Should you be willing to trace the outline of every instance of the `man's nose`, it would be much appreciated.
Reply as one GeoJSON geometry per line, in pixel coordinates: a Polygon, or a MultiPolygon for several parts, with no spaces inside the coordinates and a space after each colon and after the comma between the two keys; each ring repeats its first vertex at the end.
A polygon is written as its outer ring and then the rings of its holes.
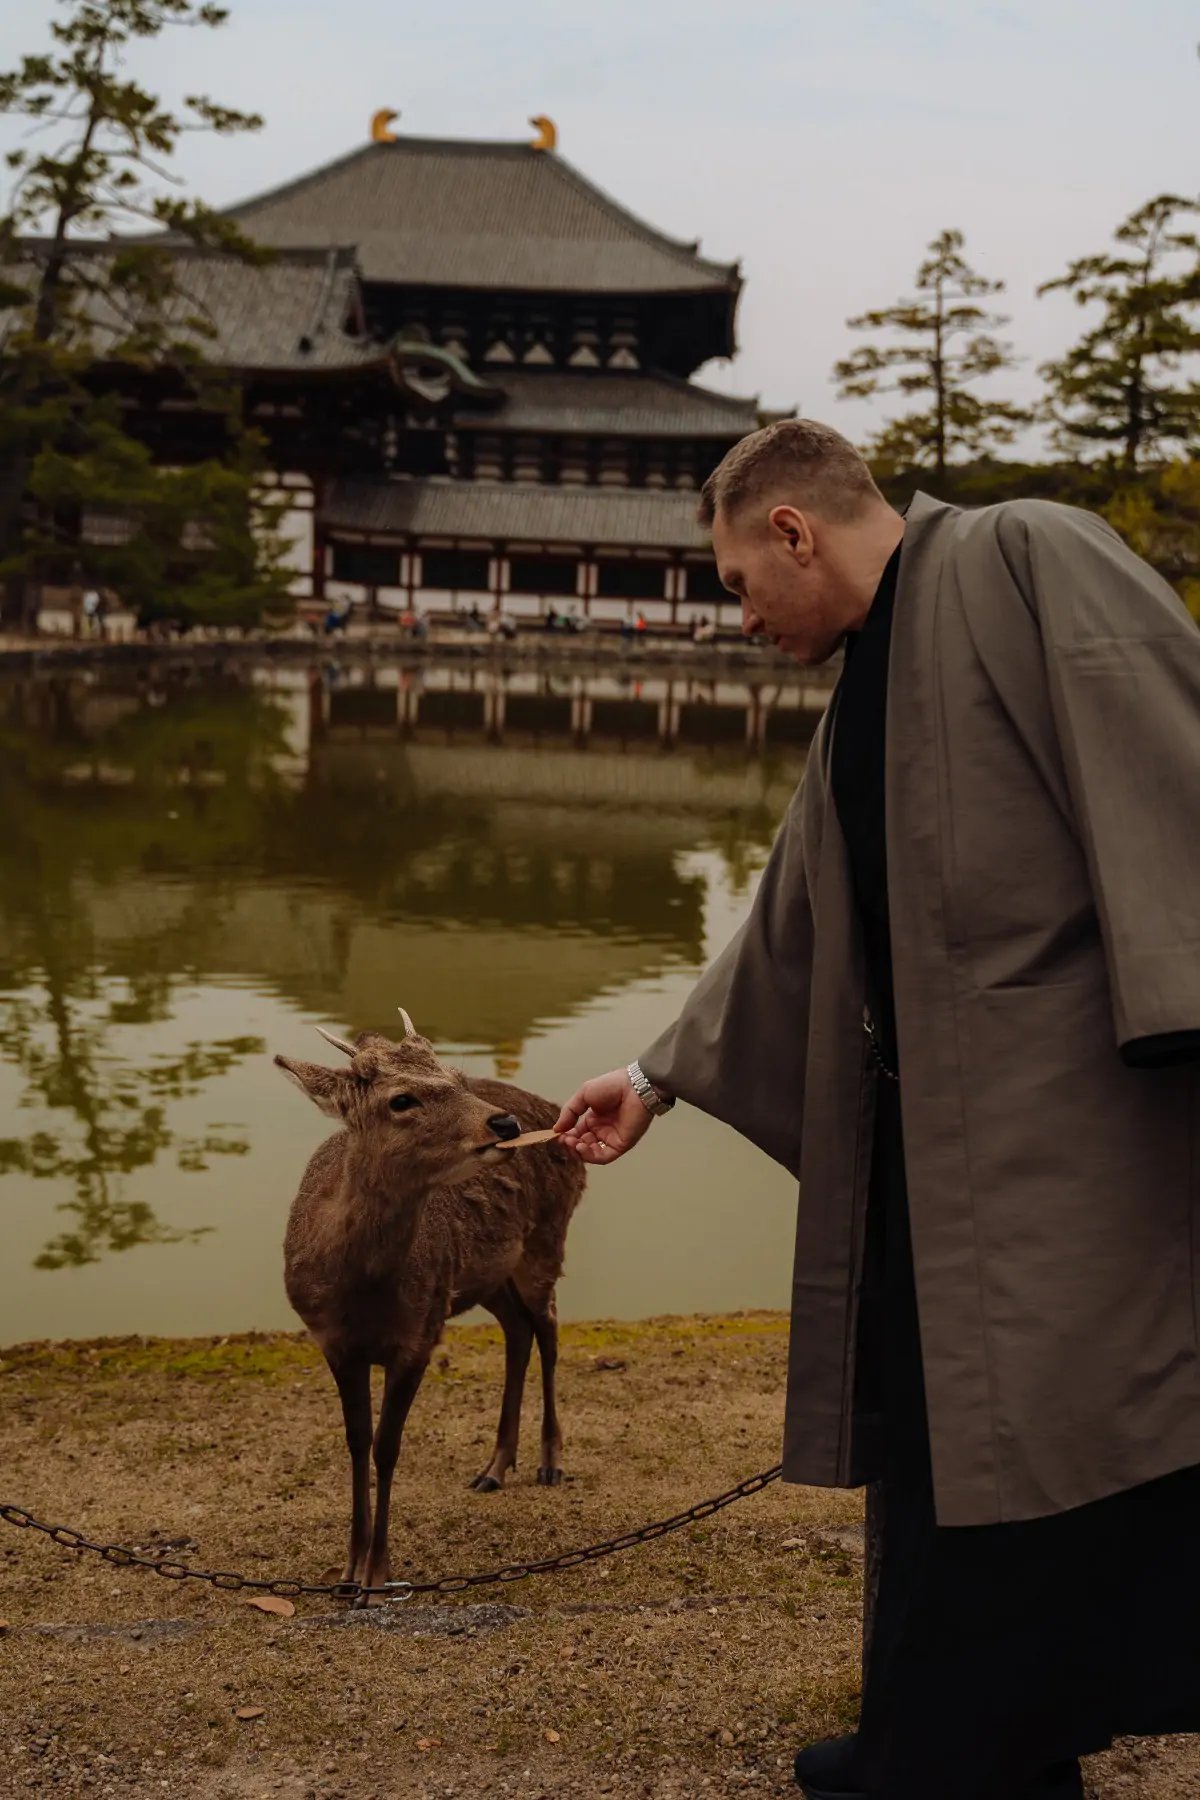
{"type": "Polygon", "coordinates": [[[755,635],[762,630],[762,621],[755,611],[748,597],[743,597],[741,603],[742,625],[743,635],[749,637],[755,635]]]}

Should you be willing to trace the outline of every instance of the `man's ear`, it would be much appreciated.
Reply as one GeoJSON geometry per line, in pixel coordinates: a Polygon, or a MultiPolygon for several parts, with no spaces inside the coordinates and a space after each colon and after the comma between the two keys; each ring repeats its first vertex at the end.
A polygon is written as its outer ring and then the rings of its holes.
{"type": "Polygon", "coordinates": [[[331,1117],[342,1119],[352,1080],[346,1071],[275,1055],[274,1062],[310,1099],[324,1113],[331,1117]]]}
{"type": "Polygon", "coordinates": [[[803,512],[788,504],[781,504],[772,508],[768,518],[769,526],[776,535],[784,540],[793,554],[806,564],[811,560],[813,549],[813,535],[809,517],[803,512]]]}

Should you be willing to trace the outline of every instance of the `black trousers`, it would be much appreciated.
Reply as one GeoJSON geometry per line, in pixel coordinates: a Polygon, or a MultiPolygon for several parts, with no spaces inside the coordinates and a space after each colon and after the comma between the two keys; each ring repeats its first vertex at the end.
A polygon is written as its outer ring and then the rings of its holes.
{"type": "Polygon", "coordinates": [[[1200,1468],[1192,1468],[1071,1512],[1023,1523],[947,1529],[936,1525],[898,1090],[880,1079],[860,1340],[859,1405],[879,1418],[885,1503],[879,1592],[860,1726],[869,1789],[892,1800],[1008,1800],[1052,1763],[1106,1748],[1115,1736],[1200,1731],[1200,1468]]]}

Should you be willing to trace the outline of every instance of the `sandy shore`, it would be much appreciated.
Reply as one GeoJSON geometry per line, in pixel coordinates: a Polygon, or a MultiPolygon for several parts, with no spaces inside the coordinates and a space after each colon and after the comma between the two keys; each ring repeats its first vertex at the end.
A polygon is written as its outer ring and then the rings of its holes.
{"type": "MultiPolygon", "coordinates": [[[[456,1600],[355,1613],[303,1598],[290,1619],[263,1615],[235,1595],[119,1569],[0,1523],[0,1793],[309,1800],[506,1795],[512,1799],[791,1793],[790,1756],[805,1741],[852,1727],[859,1699],[860,1497],[776,1486],[704,1523],[594,1566],[456,1600]]],[[[334,1388],[313,1350],[297,1337],[23,1346],[0,1352],[0,1497],[109,1541],[165,1546],[199,1567],[321,1578],[343,1555],[347,1478],[334,1388]]],[[[397,1574],[423,1579],[588,1543],[687,1506],[778,1460],[786,1337],[780,1316],[749,1315],[566,1328],[561,1378],[568,1484],[539,1490],[530,1454],[507,1492],[477,1496],[466,1485],[485,1460],[497,1412],[503,1356],[495,1330],[452,1330],[419,1398],[405,1442],[392,1540],[397,1574]]],[[[1181,1800],[1200,1791],[1200,1740],[1126,1744],[1089,1766],[1093,1793],[1107,1800],[1181,1800]]],[[[537,1446],[531,1382],[526,1443],[537,1446]]]]}

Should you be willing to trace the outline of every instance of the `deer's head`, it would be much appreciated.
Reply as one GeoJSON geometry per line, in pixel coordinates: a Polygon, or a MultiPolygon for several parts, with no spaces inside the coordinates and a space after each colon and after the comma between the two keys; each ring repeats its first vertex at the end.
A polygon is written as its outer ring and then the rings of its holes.
{"type": "Polygon", "coordinates": [[[399,1178],[405,1187],[454,1186],[510,1154],[504,1145],[521,1134],[521,1124],[509,1114],[497,1114],[493,1107],[471,1092],[462,1074],[444,1066],[401,1008],[406,1034],[401,1043],[368,1031],[351,1043],[321,1031],[321,1035],[350,1059],[347,1066],[333,1068],[276,1055],[275,1062],[321,1110],[362,1141],[362,1148],[376,1161],[382,1176],[399,1178]]]}

